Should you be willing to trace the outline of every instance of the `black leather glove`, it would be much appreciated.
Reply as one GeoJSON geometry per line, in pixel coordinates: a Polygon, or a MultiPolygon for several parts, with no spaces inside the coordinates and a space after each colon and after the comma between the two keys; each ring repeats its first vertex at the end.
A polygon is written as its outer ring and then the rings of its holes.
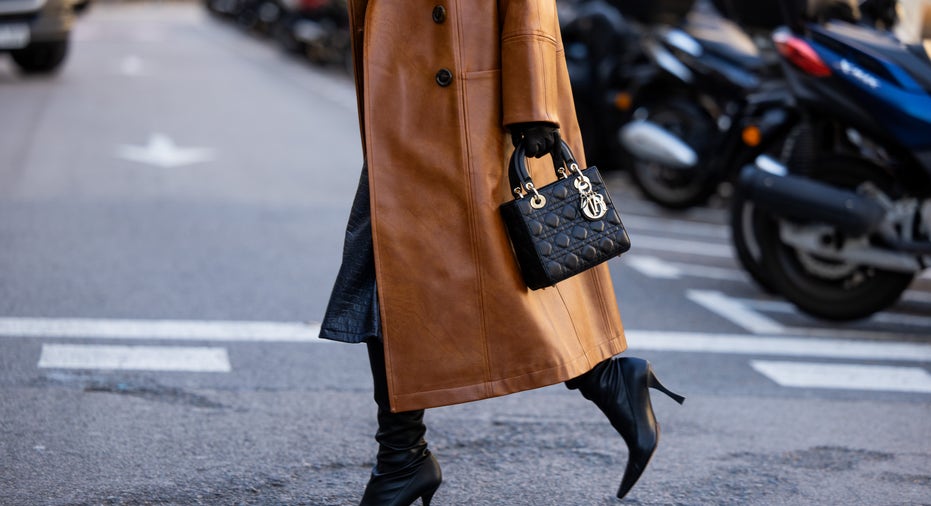
{"type": "Polygon", "coordinates": [[[512,137],[512,142],[516,148],[519,142],[523,142],[526,156],[535,158],[539,158],[551,152],[558,141],[558,129],[554,124],[543,122],[516,123],[508,127],[512,137]]]}

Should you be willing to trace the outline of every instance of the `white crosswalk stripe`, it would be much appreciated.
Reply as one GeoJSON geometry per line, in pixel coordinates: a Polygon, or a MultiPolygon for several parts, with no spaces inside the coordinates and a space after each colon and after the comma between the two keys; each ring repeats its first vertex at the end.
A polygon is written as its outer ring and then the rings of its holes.
{"type": "Polygon", "coordinates": [[[39,368],[111,370],[138,370],[184,372],[230,372],[231,368],[226,348],[213,347],[128,346],[44,344],[37,364],[39,368]]]}
{"type": "MultiPolygon", "coordinates": [[[[896,341],[907,337],[931,336],[931,316],[893,311],[879,312],[855,326],[830,326],[802,313],[791,303],[780,299],[735,297],[716,290],[685,289],[686,297],[706,310],[748,331],[751,335],[629,330],[628,341],[632,349],[679,352],[784,357],[792,360],[768,360],[752,359],[748,361],[753,370],[783,387],[880,391],[931,394],[931,375],[923,367],[853,363],[814,363],[805,360],[815,358],[843,361],[881,361],[931,363],[931,345],[925,343],[896,341]],[[892,328],[900,330],[870,330],[870,326],[892,328]],[[794,327],[807,321],[812,327],[794,327]]],[[[686,279],[726,281],[752,285],[751,277],[738,267],[729,240],[729,231],[726,225],[706,222],[716,217],[707,212],[697,221],[652,216],[651,208],[647,205],[636,207],[637,215],[624,215],[625,225],[631,229],[633,248],[621,264],[649,278],[677,282],[686,279]],[[721,259],[729,260],[728,265],[722,266],[721,259]]],[[[920,283],[903,294],[902,301],[912,304],[931,304],[931,293],[920,283]]],[[[931,270],[926,270],[917,279],[931,279],[931,270]]]]}
{"type": "MultiPolygon", "coordinates": [[[[725,334],[627,329],[627,338],[632,350],[721,354],[789,358],[797,361],[747,359],[754,371],[785,387],[831,388],[931,393],[931,377],[922,367],[880,366],[867,364],[813,363],[804,360],[815,358],[846,361],[931,363],[931,344],[899,341],[906,333],[845,328],[795,327],[779,321],[789,315],[799,322],[799,311],[783,299],[734,297],[715,290],[686,289],[686,297],[708,311],[722,317],[750,333],[725,334]]],[[[194,346],[198,341],[231,344],[248,342],[321,344],[319,323],[289,322],[7,317],[0,319],[0,338],[191,342],[191,346],[71,344],[43,344],[37,366],[41,368],[68,368],[114,370],[228,372],[232,370],[226,347],[194,346]]],[[[635,250],[621,259],[620,263],[650,278],[668,280],[701,279],[750,283],[750,277],[735,265],[726,225],[638,214],[625,216],[625,223],[632,231],[635,250]]],[[[872,317],[871,323],[914,327],[917,333],[931,334],[931,317],[885,312],[872,317]]],[[[931,304],[931,292],[910,289],[902,299],[919,304],[931,304]]]]}
{"type": "Polygon", "coordinates": [[[753,360],[750,365],[756,370],[782,386],[812,388],[820,388],[925,393],[931,393],[931,376],[922,368],[848,364],[765,361],[753,360]]]}
{"type": "MultiPolygon", "coordinates": [[[[329,342],[318,338],[319,324],[291,322],[257,322],[211,321],[0,318],[0,335],[6,338],[98,340],[213,341],[233,344],[246,342],[323,344],[329,342]]],[[[657,331],[629,329],[626,336],[632,350],[782,357],[927,363],[931,361],[931,344],[854,339],[823,339],[783,334],[776,336],[657,331]]],[[[130,345],[69,344],[44,344],[37,364],[39,368],[166,371],[171,372],[231,372],[231,368],[226,347],[130,345]]],[[[854,363],[846,369],[837,367],[820,369],[818,373],[808,373],[806,369],[795,369],[782,363],[756,360],[755,370],[785,386],[807,386],[813,388],[858,388],[858,381],[845,382],[848,377],[856,379],[864,376],[854,363]],[[817,381],[804,378],[822,378],[817,381]]],[[[903,371],[916,368],[879,369],[891,380],[880,380],[881,390],[926,393],[921,374],[903,371]]]]}

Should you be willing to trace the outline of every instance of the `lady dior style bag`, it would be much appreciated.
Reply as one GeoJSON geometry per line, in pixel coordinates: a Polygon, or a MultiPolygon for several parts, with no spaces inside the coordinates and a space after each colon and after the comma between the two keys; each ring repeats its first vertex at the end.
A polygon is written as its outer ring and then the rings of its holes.
{"type": "Polygon", "coordinates": [[[604,185],[602,178],[596,166],[580,169],[568,145],[562,139],[551,155],[558,180],[541,188],[535,188],[528,170],[524,148],[519,143],[511,157],[508,168],[510,185],[516,198],[503,204],[499,208],[523,278],[527,286],[534,290],[548,287],[600,264],[629,250],[631,245],[628,235],[604,185]]]}

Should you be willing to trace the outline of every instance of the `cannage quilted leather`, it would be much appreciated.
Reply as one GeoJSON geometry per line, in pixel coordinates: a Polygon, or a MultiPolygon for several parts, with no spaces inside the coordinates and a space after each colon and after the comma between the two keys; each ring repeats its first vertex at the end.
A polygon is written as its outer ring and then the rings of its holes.
{"type": "Polygon", "coordinates": [[[546,199],[542,208],[536,210],[531,203],[532,195],[518,198],[500,205],[500,211],[509,235],[522,276],[528,287],[535,290],[548,287],[626,252],[631,246],[628,234],[607,192],[602,178],[596,167],[588,167],[581,172],[591,181],[593,191],[602,195],[608,212],[598,220],[591,220],[582,215],[580,191],[573,186],[577,175],[572,175],[536,190],[546,199]]]}

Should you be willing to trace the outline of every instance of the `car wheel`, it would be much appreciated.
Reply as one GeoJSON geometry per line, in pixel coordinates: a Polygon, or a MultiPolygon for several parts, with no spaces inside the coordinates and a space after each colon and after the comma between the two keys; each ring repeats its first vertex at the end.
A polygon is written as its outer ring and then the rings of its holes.
{"type": "Polygon", "coordinates": [[[24,48],[12,51],[11,55],[14,61],[24,73],[31,74],[47,74],[56,71],[64,61],[68,51],[69,43],[67,39],[61,41],[47,42],[36,42],[31,44],[24,48]]]}

